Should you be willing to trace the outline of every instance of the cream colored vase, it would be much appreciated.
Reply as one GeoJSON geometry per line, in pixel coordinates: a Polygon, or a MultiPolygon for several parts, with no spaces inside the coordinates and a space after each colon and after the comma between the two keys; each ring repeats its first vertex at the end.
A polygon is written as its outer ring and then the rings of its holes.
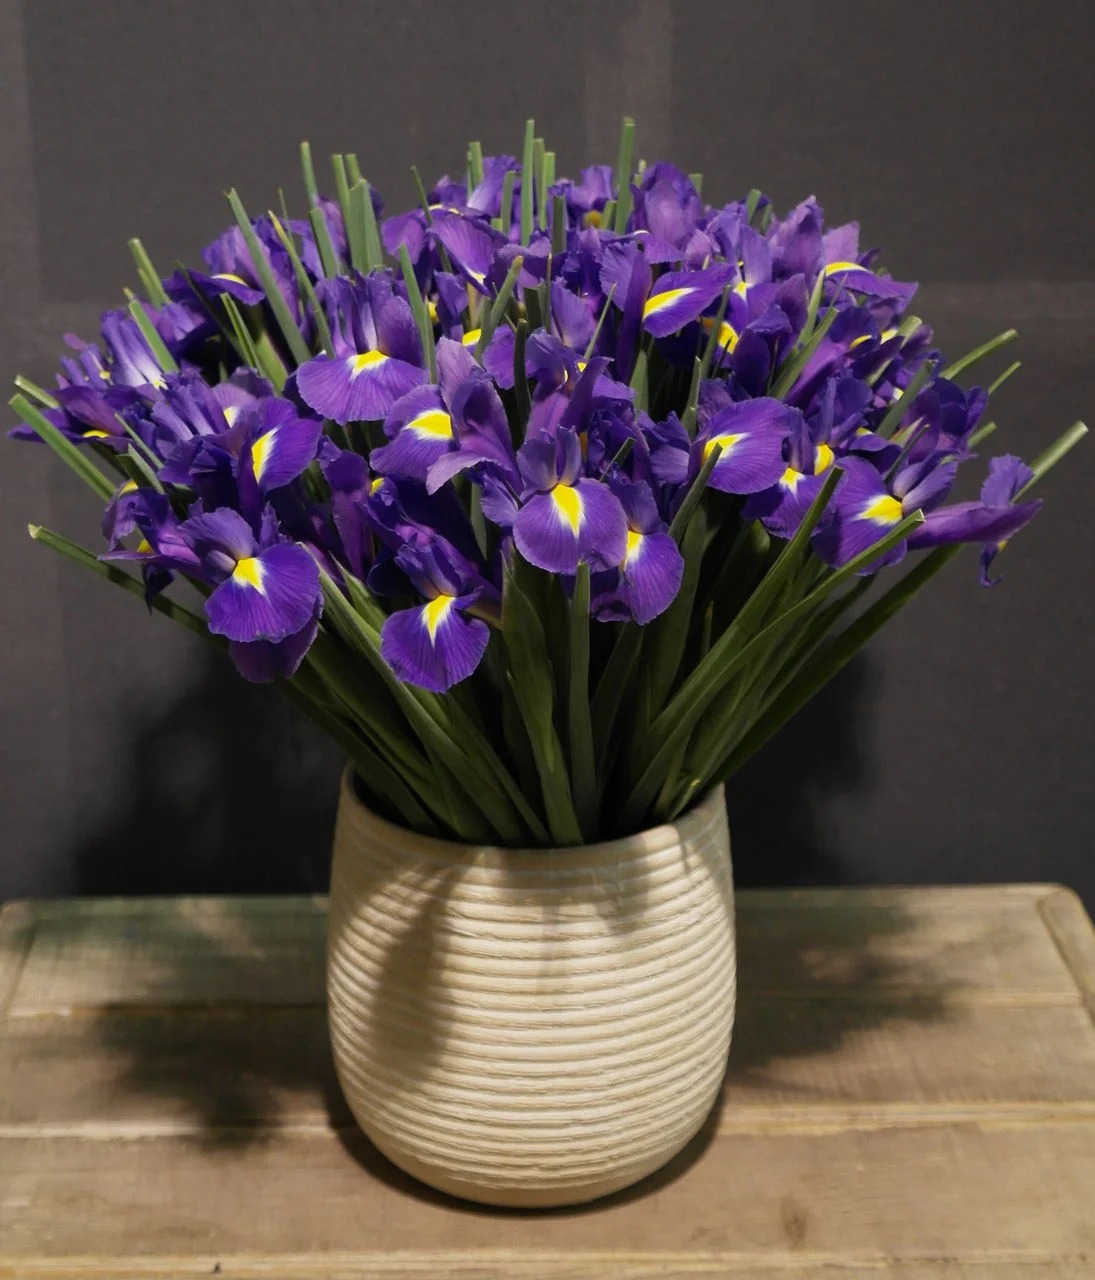
{"type": "Polygon", "coordinates": [[[401,1169],[444,1192],[493,1205],[533,1207],[581,1203],[626,1187],[663,1166],[698,1132],[717,1098],[729,1048],[735,997],[734,917],[729,838],[721,788],[678,822],[615,841],[571,849],[515,851],[455,844],[410,833],[369,812],[357,798],[347,777],[343,783],[334,847],[328,947],[329,1019],[336,1067],[349,1107],[370,1140],[401,1169]]]}

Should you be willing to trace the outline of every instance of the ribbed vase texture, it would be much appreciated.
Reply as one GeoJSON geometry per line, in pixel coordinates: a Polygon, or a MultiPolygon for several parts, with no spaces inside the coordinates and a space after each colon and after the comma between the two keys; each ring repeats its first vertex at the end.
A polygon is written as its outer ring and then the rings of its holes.
{"type": "Polygon", "coordinates": [[[438,1189],[487,1204],[532,1207],[584,1202],[626,1187],[663,1166],[697,1133],[717,1099],[729,1047],[735,996],[733,893],[727,824],[721,788],[680,820],[624,839],[563,850],[510,850],[454,844],[413,834],[378,817],[360,803],[347,774],[343,784],[334,847],[328,946],[329,1021],[339,1079],[353,1115],[374,1144],[400,1168],[438,1189]]]}

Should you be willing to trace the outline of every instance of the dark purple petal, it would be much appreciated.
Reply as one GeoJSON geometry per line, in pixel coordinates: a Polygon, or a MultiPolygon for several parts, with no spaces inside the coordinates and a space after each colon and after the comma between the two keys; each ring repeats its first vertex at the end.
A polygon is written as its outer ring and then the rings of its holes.
{"type": "Polygon", "coordinates": [[[284,486],[299,476],[314,459],[323,431],[322,423],[312,419],[299,417],[292,405],[285,401],[265,401],[249,412],[255,415],[254,423],[248,425],[253,436],[247,448],[246,460],[261,491],[265,493],[284,486]]]}
{"type": "Polygon", "coordinates": [[[949,544],[975,542],[996,543],[1009,538],[1031,520],[1042,507],[1039,500],[1027,503],[1001,506],[989,506],[979,502],[966,502],[940,508],[928,515],[924,523],[910,536],[909,543],[913,548],[923,548],[949,544]]]}
{"type": "Polygon", "coordinates": [[[1033,471],[1016,455],[1003,455],[991,459],[989,463],[989,475],[982,487],[980,495],[982,502],[990,506],[1002,506],[1010,503],[1017,495],[1034,477],[1033,471]]]}
{"type": "Polygon", "coordinates": [[[684,562],[675,540],[666,532],[643,534],[633,530],[628,532],[626,552],[621,567],[620,592],[629,604],[635,621],[644,625],[663,612],[677,595],[683,575],[684,562]]]}
{"type": "Polygon", "coordinates": [[[293,544],[281,543],[239,560],[230,574],[206,601],[205,609],[211,631],[236,641],[249,642],[261,639],[278,641],[304,628],[317,613],[320,597],[318,566],[309,552],[293,544]]]}
{"type": "Polygon", "coordinates": [[[471,675],[479,664],[489,641],[489,628],[483,621],[467,617],[456,606],[456,597],[442,595],[421,606],[395,612],[386,620],[381,633],[381,654],[401,681],[441,693],[471,675]]]}
{"type": "Polygon", "coordinates": [[[777,482],[786,469],[783,452],[784,443],[800,418],[797,411],[772,398],[759,398],[734,403],[717,413],[711,420],[702,439],[698,441],[703,463],[715,445],[721,446],[722,451],[709,480],[710,486],[724,492],[747,494],[761,492],[777,482]]]}
{"type": "Polygon", "coordinates": [[[354,356],[336,358],[322,353],[297,369],[297,387],[305,403],[316,412],[342,425],[352,422],[384,419],[399,397],[426,381],[426,373],[421,368],[377,351],[370,351],[354,356]]]}
{"type": "Polygon", "coordinates": [[[238,670],[248,681],[263,683],[282,678],[287,679],[295,673],[314,640],[318,630],[318,619],[314,618],[300,630],[279,641],[258,640],[247,643],[232,641],[229,645],[229,652],[238,670]]]}

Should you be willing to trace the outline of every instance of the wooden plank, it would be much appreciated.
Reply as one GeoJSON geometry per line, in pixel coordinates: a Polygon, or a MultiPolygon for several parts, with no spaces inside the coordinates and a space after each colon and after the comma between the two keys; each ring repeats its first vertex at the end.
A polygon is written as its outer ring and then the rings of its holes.
{"type": "MultiPolygon", "coordinates": [[[[875,990],[910,997],[945,995],[948,1000],[1038,1000],[1078,999],[1076,980],[1034,906],[1054,890],[1052,886],[1010,886],[1000,889],[793,891],[780,898],[781,891],[745,891],[738,896],[740,982],[743,988],[775,998],[814,997],[821,992],[862,1000],[875,990]]],[[[322,898],[245,899],[111,899],[84,903],[29,904],[37,919],[36,933],[10,1004],[11,1016],[31,1016],[107,1006],[176,1007],[322,1003],[325,904],[322,898]]]]}
{"type": "Polygon", "coordinates": [[[21,1258],[60,1259],[78,1256],[124,1259],[198,1254],[225,1262],[235,1254],[343,1254],[398,1274],[407,1250],[430,1254],[429,1243],[473,1266],[499,1250],[534,1258],[589,1253],[687,1266],[720,1262],[771,1266],[949,1259],[969,1264],[1095,1259],[1091,1190],[1095,1183],[1095,1124],[1063,1124],[1037,1129],[983,1129],[974,1124],[813,1135],[727,1135],[697,1146],[662,1174],[599,1209],[545,1214],[493,1213],[458,1205],[419,1187],[389,1167],[358,1134],[327,1135],[263,1134],[243,1143],[231,1132],[203,1143],[184,1138],[111,1141],[8,1137],[0,1143],[6,1185],[0,1207],[0,1264],[18,1272],[21,1258]]]}
{"type": "Polygon", "coordinates": [[[1038,907],[1040,914],[1084,1000],[1090,1014],[1095,1020],[1095,930],[1078,896],[1071,889],[1059,888],[1039,901],[1038,907]]]}
{"type": "Polygon", "coordinates": [[[671,1256],[629,1257],[623,1254],[568,1253],[553,1255],[541,1253],[532,1261],[519,1254],[497,1250],[491,1253],[405,1252],[398,1263],[358,1254],[342,1258],[330,1255],[321,1261],[314,1255],[245,1256],[159,1257],[146,1263],[73,1257],[60,1265],[48,1262],[21,1263],[17,1272],[0,1265],[0,1277],[17,1276],[22,1280],[72,1280],[75,1276],[99,1280],[177,1280],[214,1275],[221,1280],[713,1280],[726,1276],[738,1280],[773,1280],[777,1277],[822,1277],[832,1280],[910,1280],[1091,1280],[1091,1261],[1029,1258],[1021,1261],[990,1258],[978,1263],[944,1259],[915,1262],[846,1261],[843,1257],[797,1254],[790,1263],[761,1264],[726,1254],[690,1257],[683,1261],[671,1256]]]}
{"type": "Polygon", "coordinates": [[[69,1012],[75,1009],[126,1006],[316,1005],[323,1003],[326,911],[323,898],[92,900],[84,911],[81,903],[31,904],[38,918],[35,935],[9,1006],[9,1017],[69,1012]]]}
{"type": "MultiPolygon", "coordinates": [[[[986,1119],[1095,1112],[1095,1031],[1081,1005],[1022,1008],[968,1005],[943,1008],[820,1002],[809,1008],[798,1002],[756,1000],[742,994],[720,1122],[724,1129],[777,1125],[902,1123],[931,1114],[962,1117],[977,1108],[986,1119]]],[[[148,1132],[205,1131],[220,1124],[313,1125],[350,1122],[334,1077],[323,1009],[253,1009],[140,1014],[110,1011],[85,1016],[12,1019],[0,1041],[0,1131],[15,1125],[50,1125],[50,1132],[79,1131],[88,1125],[146,1126],[148,1132]]]]}

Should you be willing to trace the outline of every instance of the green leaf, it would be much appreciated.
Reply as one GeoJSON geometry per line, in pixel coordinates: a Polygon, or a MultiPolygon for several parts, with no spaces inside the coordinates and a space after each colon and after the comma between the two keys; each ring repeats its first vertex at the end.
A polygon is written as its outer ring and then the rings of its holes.
{"type": "Polygon", "coordinates": [[[637,411],[647,411],[649,400],[648,375],[648,355],[645,348],[640,348],[629,383],[629,387],[634,393],[634,403],[637,411]]]}
{"type": "Polygon", "coordinates": [[[370,184],[363,179],[360,185],[364,188],[363,200],[364,206],[364,217],[367,260],[371,265],[369,270],[382,268],[384,264],[384,254],[373,202],[371,197],[372,191],[370,184]]]}
{"type": "Polygon", "coordinates": [[[858,653],[865,643],[961,550],[961,545],[939,547],[930,553],[847,628],[807,667],[786,687],[765,711],[717,770],[713,782],[725,780],[753,755],[858,653]]]}
{"type": "Polygon", "coordinates": [[[170,301],[164,289],[159,275],[139,238],[132,238],[127,242],[148,299],[152,304],[161,307],[167,305],[170,301]]]}
{"type": "Polygon", "coordinates": [[[244,237],[253,264],[269,304],[291,354],[299,365],[311,359],[311,354],[281,292],[274,278],[268,259],[236,191],[231,190],[228,197],[235,219],[244,237]]]}
{"type": "Polygon", "coordinates": [[[1018,337],[1018,332],[1013,329],[1008,329],[973,350],[951,364],[942,371],[941,376],[952,381],[960,373],[982,359],[1018,337]]]}
{"type": "Polygon", "coordinates": [[[522,180],[520,199],[520,231],[521,243],[527,246],[530,242],[533,229],[533,204],[535,180],[534,175],[534,141],[535,121],[531,119],[526,121],[521,170],[522,180]]]}
{"type": "Polygon", "coordinates": [[[930,361],[925,361],[913,376],[901,395],[894,400],[876,428],[876,434],[887,438],[894,433],[905,413],[909,411],[919,392],[934,374],[934,368],[930,361]]]}
{"type": "Polygon", "coordinates": [[[778,370],[768,395],[782,400],[790,391],[832,326],[839,312],[835,306],[829,308],[822,320],[815,326],[808,341],[791,355],[778,370]]]}
{"type": "MultiPolygon", "coordinates": [[[[528,837],[518,815],[519,811],[493,763],[478,759],[475,752],[467,750],[447,729],[449,715],[439,697],[402,683],[390,669],[380,653],[379,631],[351,606],[328,575],[321,568],[320,577],[326,603],[326,618],[339,628],[340,634],[367,659],[380,676],[425,748],[439,758],[458,778],[465,780],[471,802],[491,822],[502,843],[519,845],[528,837]]],[[[465,723],[461,741],[467,742],[469,730],[465,723]]],[[[481,757],[483,741],[475,743],[481,757]]]]}
{"type": "Polygon", "coordinates": [[[531,396],[528,385],[526,369],[526,345],[529,328],[527,321],[521,319],[516,326],[514,349],[514,389],[519,421],[519,439],[514,442],[517,446],[523,441],[531,410],[531,396]]]}
{"type": "Polygon", "coordinates": [[[303,180],[308,199],[309,207],[313,207],[318,203],[319,197],[310,145],[306,140],[300,143],[300,157],[303,180]]]}
{"type": "Polygon", "coordinates": [[[597,342],[606,319],[617,288],[617,282],[614,282],[611,286],[605,300],[592,335],[582,358],[584,363],[588,363],[596,347],[597,342]]]}
{"type": "Polygon", "coordinates": [[[715,443],[706,452],[706,456],[699,472],[692,482],[670,525],[669,532],[680,545],[690,522],[706,488],[708,480],[717,463],[722,451],[722,445],[715,443]]]}
{"type": "Polygon", "coordinates": [[[27,527],[31,538],[139,597],[151,608],[219,648],[226,647],[223,639],[210,633],[204,619],[162,594],[146,599],[146,588],[143,581],[128,574],[115,564],[100,560],[94,554],[63,536],[46,528],[32,524],[27,527]]]}
{"type": "Polygon", "coordinates": [[[430,319],[426,303],[418,284],[406,245],[399,245],[399,262],[413,315],[418,329],[421,343],[428,362],[429,378],[431,382],[436,382],[437,375],[435,338],[433,325],[430,319]]]}
{"type": "Polygon", "coordinates": [[[516,170],[511,169],[506,171],[504,175],[500,204],[500,213],[497,217],[492,219],[492,226],[503,233],[508,237],[512,224],[513,195],[517,176],[516,170]]]}
{"type": "Polygon", "coordinates": [[[749,191],[745,204],[745,210],[746,220],[752,225],[754,216],[757,210],[762,194],[761,189],[755,188],[749,191]]]}
{"type": "Polygon", "coordinates": [[[511,264],[504,280],[491,306],[482,317],[481,331],[475,347],[475,357],[479,358],[489,342],[493,334],[505,315],[506,310],[513,296],[517,280],[523,266],[524,260],[519,254],[511,264]]]}
{"type": "Polygon", "coordinates": [[[590,842],[597,837],[598,786],[592,724],[589,679],[590,657],[590,573],[588,564],[583,561],[579,565],[570,606],[568,731],[571,785],[576,813],[584,842],[590,842]]]}
{"type": "Polygon", "coordinates": [[[971,435],[968,442],[968,447],[972,449],[989,437],[998,429],[998,424],[994,421],[989,421],[981,426],[974,432],[971,435]]]}
{"type": "Polygon", "coordinates": [[[483,181],[484,173],[482,144],[478,141],[469,142],[468,151],[469,171],[472,188],[478,187],[483,181]]]}
{"type": "MultiPolygon", "coordinates": [[[[762,658],[788,625],[813,610],[839,585],[882,557],[924,521],[923,513],[917,512],[907,517],[869,548],[832,573],[816,588],[742,644],[734,644],[741,638],[737,622],[716,642],[707,658],[700,664],[675,698],[651,728],[650,741],[661,744],[640,778],[624,809],[623,824],[626,829],[643,817],[664,780],[666,770],[682,740],[689,736],[699,717],[734,675],[751,660],[762,658]]],[[[754,600],[781,566],[778,560],[754,594],[754,600]]]]}
{"type": "Polygon", "coordinates": [[[544,176],[545,146],[543,138],[534,136],[533,143],[532,170],[534,177],[534,227],[542,227],[546,220],[544,176]]]}
{"type": "Polygon", "coordinates": [[[542,790],[546,818],[552,840],[561,847],[582,844],[582,832],[574,807],[562,750],[554,724],[554,697],[552,665],[540,616],[518,581],[522,561],[515,555],[506,570],[503,593],[502,628],[508,659],[507,676],[513,689],[533,751],[542,790]]]}
{"type": "Polygon", "coordinates": [[[1051,445],[1029,464],[1035,476],[1016,494],[1016,502],[1020,499],[1079,443],[1088,432],[1087,426],[1082,421],[1078,421],[1069,428],[1051,445]]]}
{"type": "Polygon", "coordinates": [[[680,420],[690,438],[694,437],[699,392],[703,366],[703,362],[700,357],[696,357],[693,362],[693,367],[690,385],[687,397],[680,420]]]}
{"type": "Polygon", "coordinates": [[[17,375],[14,380],[16,388],[35,398],[42,405],[51,409],[58,409],[60,405],[59,401],[51,394],[23,375],[17,375]]]}
{"type": "Polygon", "coordinates": [[[693,185],[697,194],[702,196],[703,180],[703,174],[699,172],[689,174],[689,178],[693,185]]]}
{"type": "Polygon", "coordinates": [[[567,227],[566,198],[561,194],[557,194],[553,197],[552,206],[552,255],[558,255],[565,252],[567,239],[567,227]]]}
{"type": "Polygon", "coordinates": [[[1021,362],[1016,360],[1005,369],[989,386],[987,392],[988,396],[991,397],[1021,366],[1021,362]]]}
{"type": "Polygon", "coordinates": [[[309,209],[309,219],[317,245],[325,278],[330,279],[337,278],[341,273],[338,259],[323,210],[317,205],[309,209]]]}
{"type": "Polygon", "coordinates": [[[165,372],[178,373],[178,365],[155,328],[145,309],[144,304],[131,291],[126,290],[128,312],[136,323],[148,347],[160,366],[165,372]]]}
{"type": "Polygon", "coordinates": [[[622,125],[615,174],[615,180],[617,193],[614,217],[612,228],[617,234],[625,233],[632,206],[631,181],[633,170],[633,152],[635,129],[635,122],[631,117],[624,117],[622,125]]]}
{"type": "Polygon", "coordinates": [[[609,762],[613,752],[613,735],[620,707],[634,671],[643,642],[643,629],[633,622],[622,623],[596,688],[591,707],[591,715],[593,726],[597,776],[605,779],[609,770],[609,762]]]}
{"type": "Polygon", "coordinates": [[[346,224],[347,237],[352,266],[357,270],[366,273],[372,272],[374,265],[370,259],[366,222],[366,205],[370,203],[367,190],[364,183],[359,182],[348,189],[347,197],[349,212],[349,219],[346,224]]]}
{"type": "Polygon", "coordinates": [[[271,212],[269,216],[277,237],[289,256],[301,292],[310,304],[312,308],[318,333],[322,347],[327,354],[335,356],[331,332],[324,312],[319,303],[314,287],[301,259],[293,238],[286,230],[279,218],[271,212]]]}
{"type": "Polygon", "coordinates": [[[20,393],[8,400],[10,405],[25,424],[33,430],[102,501],[109,501],[113,496],[117,486],[95,466],[85,451],[71,441],[20,393]]]}

